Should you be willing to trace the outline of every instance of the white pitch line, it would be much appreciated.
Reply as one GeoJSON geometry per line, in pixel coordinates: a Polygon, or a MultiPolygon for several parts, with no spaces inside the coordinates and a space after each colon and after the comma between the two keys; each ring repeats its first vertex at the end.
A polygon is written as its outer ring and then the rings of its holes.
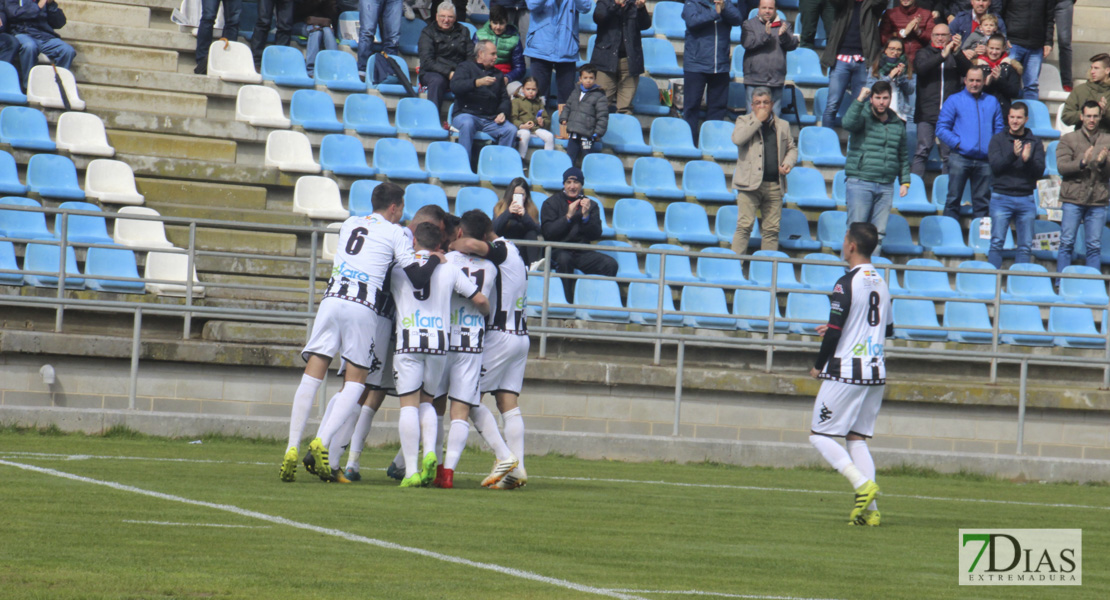
{"type": "Polygon", "coordinates": [[[259,529],[269,529],[269,526],[254,526],[225,524],[203,523],[189,523],[143,520],[131,520],[125,519],[121,522],[136,524],[143,524],[165,526],[209,527],[216,528],[236,528],[259,529]]]}
{"type": "Polygon", "coordinates": [[[42,467],[0,460],[0,464],[24,470],[106,487],[159,499],[218,510],[279,525],[283,525],[382,548],[409,553],[446,562],[485,570],[580,592],[626,600],[649,600],[643,597],[591,586],[490,563],[485,563],[358,535],[343,531],[299,522],[230,505],[207,502],[135,487],[115,482],[99,480],[42,467]]]}
{"type": "Polygon", "coordinates": [[[622,589],[611,589],[610,591],[625,593],[647,594],[652,595],[671,595],[704,596],[742,599],[753,600],[833,600],[829,599],[807,598],[788,596],[739,594],[693,590],[644,590],[622,589]]]}

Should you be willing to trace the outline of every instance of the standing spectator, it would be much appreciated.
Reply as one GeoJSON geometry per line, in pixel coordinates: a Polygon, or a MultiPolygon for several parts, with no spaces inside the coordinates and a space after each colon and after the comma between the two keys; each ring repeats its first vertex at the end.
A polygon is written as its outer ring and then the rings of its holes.
{"type": "Polygon", "coordinates": [[[459,64],[450,82],[450,88],[456,97],[456,107],[452,125],[459,131],[458,140],[470,157],[472,153],[473,137],[478,130],[490,135],[498,145],[511,147],[518,128],[506,119],[511,112],[511,101],[507,93],[503,75],[493,66],[496,59],[496,46],[491,42],[480,42],[474,47],[475,61],[468,60],[459,64]]]}
{"type": "Polygon", "coordinates": [[[523,159],[527,158],[527,151],[532,135],[538,136],[543,141],[545,150],[554,150],[554,135],[544,128],[545,121],[543,101],[538,97],[537,81],[532,77],[527,77],[512,100],[512,112],[511,121],[517,128],[518,149],[523,159]]]}
{"type": "Polygon", "coordinates": [[[761,87],[754,91],[751,106],[753,111],[738,118],[731,139],[738,147],[738,157],[731,185],[737,190],[738,220],[732,243],[732,250],[738,254],[747,254],[751,230],[754,225],[756,208],[760,213],[762,250],[777,250],[785,175],[791,171],[797,160],[797,149],[787,122],[775,116],[772,110],[773,96],[769,89],[761,87]]]}
{"type": "Polygon", "coordinates": [[[22,86],[25,90],[30,71],[35,65],[40,52],[44,54],[57,66],[69,69],[76,55],[74,48],[59,37],[55,30],[65,27],[66,19],[64,13],[54,0],[5,0],[5,7],[10,28],[19,43],[20,73],[22,86]]]}
{"type": "Polygon", "coordinates": [[[1106,221],[1107,206],[1110,201],[1110,190],[1107,185],[1110,174],[1110,167],[1107,163],[1110,141],[1110,135],[1098,128],[1104,111],[1094,100],[1088,100],[1081,107],[1081,128],[1062,136],[1057,148],[1057,166],[1062,178],[1060,197],[1062,213],[1060,243],[1057,255],[1057,272],[1062,271],[1070,265],[1078,228],[1084,226],[1086,266],[1101,269],[1101,234],[1106,221]]]}
{"type": "Polygon", "coordinates": [[[519,32],[515,26],[509,24],[507,15],[503,6],[495,5],[490,8],[489,19],[473,36],[473,42],[484,41],[489,41],[494,43],[497,49],[497,55],[494,67],[505,74],[506,85],[510,82],[523,80],[525,70],[525,65],[522,42],[519,32]]]}
{"type": "Polygon", "coordinates": [[[981,68],[970,68],[964,78],[965,89],[948,99],[941,110],[935,133],[952,151],[949,156],[949,185],[944,215],[958,219],[960,202],[965,185],[970,179],[974,217],[978,218],[988,216],[991,172],[987,153],[991,138],[1004,128],[999,103],[994,97],[983,92],[985,74],[981,68]]]}
{"type": "Polygon", "coordinates": [[[456,21],[454,4],[445,0],[438,6],[434,22],[423,29],[418,42],[418,51],[420,66],[420,81],[427,89],[426,97],[440,110],[443,99],[449,89],[457,67],[465,61],[473,60],[475,46],[471,41],[468,30],[456,21]]]}
{"type": "Polygon", "coordinates": [[[1023,65],[1023,98],[1037,100],[1039,95],[1038,80],[1042,62],[1051,52],[1052,48],[1055,17],[1056,0],[1004,0],[1001,15],[1006,25],[1006,34],[1011,45],[1010,56],[1023,65]]]}
{"type": "Polygon", "coordinates": [[[682,17],[686,24],[683,66],[683,117],[691,127],[694,144],[697,145],[701,118],[701,98],[705,95],[707,108],[705,118],[709,120],[718,120],[725,117],[730,76],[730,36],[731,28],[742,24],[743,18],[731,0],[687,0],[683,6],[682,17]]]}
{"type": "Polygon", "coordinates": [[[615,105],[617,113],[632,114],[631,104],[638,86],[639,77],[644,71],[644,59],[640,31],[651,27],[651,16],[647,10],[645,0],[598,0],[593,17],[597,25],[597,35],[591,61],[598,70],[598,85],[604,89],[610,105],[615,105]]]}
{"type": "MultiPolygon", "coordinates": [[[[201,0],[201,15],[196,35],[197,43],[195,54],[196,62],[194,74],[207,75],[207,59],[213,36],[213,28],[221,3],[224,9],[224,26],[222,30],[223,39],[234,41],[237,40],[242,0],[201,0]]],[[[14,5],[19,5],[22,0],[4,0],[10,16],[14,5]]]]}
{"type": "Polygon", "coordinates": [[[846,176],[847,221],[849,225],[858,222],[869,222],[875,226],[878,234],[878,249],[881,247],[892,205],[893,183],[897,178],[900,182],[899,193],[903,198],[910,188],[910,172],[905,123],[891,110],[892,88],[889,82],[879,80],[871,89],[863,88],[859,96],[848,109],[843,120],[843,126],[849,133],[846,176]]]}
{"type": "Polygon", "coordinates": [[[964,41],[978,29],[982,18],[989,14],[994,15],[998,20],[997,25],[999,33],[1006,34],[1005,22],[1000,18],[1001,4],[998,0],[971,0],[969,9],[962,10],[952,18],[949,19],[949,25],[953,35],[959,35],[964,41]]]}
{"type": "MultiPolygon", "coordinates": [[[[529,184],[524,178],[516,178],[510,182],[501,198],[493,210],[494,217],[492,225],[495,234],[511,240],[537,241],[540,233],[539,212],[532,199],[529,184]]],[[[542,248],[535,246],[518,246],[526,265],[532,265],[542,258],[543,254],[542,248]]]]}
{"type": "Polygon", "coordinates": [[[821,59],[822,64],[830,69],[827,103],[821,120],[824,127],[832,127],[843,96],[846,91],[854,98],[866,83],[868,66],[878,56],[881,50],[879,23],[887,4],[885,0],[833,0],[837,7],[837,17],[829,31],[828,42],[821,59]]]}
{"type": "Polygon", "coordinates": [[[1107,109],[1110,95],[1110,54],[1100,53],[1090,58],[1091,63],[1087,82],[1075,87],[1066,100],[1062,116],[1063,123],[1077,128],[1081,121],[1081,107],[1088,101],[1093,101],[1102,109],[1098,127],[1101,132],[1110,133],[1110,113],[1107,109]]]}
{"type": "Polygon", "coordinates": [[[884,12],[880,22],[880,31],[881,43],[885,46],[890,39],[895,38],[903,40],[905,53],[911,65],[918,50],[922,47],[929,44],[934,23],[932,13],[928,10],[917,5],[917,0],[896,0],[894,7],[889,9],[884,12]]]}
{"type": "Polygon", "coordinates": [[[579,167],[584,156],[596,151],[595,147],[607,130],[608,116],[608,101],[603,91],[595,83],[597,69],[588,63],[580,68],[579,89],[572,93],[560,114],[561,138],[569,138],[567,153],[574,167],[579,167]]]}
{"type": "Polygon", "coordinates": [[[1058,61],[1063,89],[1069,93],[1073,90],[1073,73],[1072,30],[1073,24],[1074,0],[1057,0],[1055,11],[1055,25],[1058,48],[1058,61]]]}
{"type": "Polygon", "coordinates": [[[307,37],[306,56],[306,67],[308,76],[313,77],[316,57],[321,48],[328,50],[337,50],[334,27],[338,14],[334,0],[303,0],[295,4],[293,35],[307,37]]]}
{"type": "Polygon", "coordinates": [[[537,80],[540,95],[550,104],[553,98],[559,106],[565,103],[575,87],[575,70],[580,51],[578,14],[590,12],[591,0],[527,0],[526,5],[531,14],[524,55],[531,58],[531,73],[537,80]],[[552,72],[555,73],[557,89],[555,95],[549,90],[552,72]]]}
{"type": "Polygon", "coordinates": [[[988,71],[984,89],[986,93],[993,95],[999,102],[1002,113],[1008,116],[1012,98],[1020,97],[1022,85],[1021,77],[1022,71],[1021,63],[1011,60],[1005,50],[1006,39],[1000,33],[991,36],[986,45],[986,53],[976,59],[975,64],[985,67],[988,71]]]}
{"type": "MultiPolygon", "coordinates": [[[[357,58],[357,67],[360,72],[366,72],[370,56],[380,51],[390,55],[399,55],[400,26],[402,15],[402,0],[359,0],[359,32],[357,58]],[[382,44],[375,44],[375,33],[380,29],[382,44]]],[[[374,73],[367,73],[366,78],[371,81],[379,81],[385,77],[375,77],[374,73]]],[[[439,19],[437,12],[437,24],[439,19]]]]}
{"type": "MultiPolygon", "coordinates": [[[[931,4],[934,15],[935,22],[945,22],[951,25],[960,14],[973,8],[976,0],[933,0],[931,4]]],[[[1000,14],[1002,10],[1002,0],[985,0],[989,5],[991,13],[1000,14]]],[[[955,28],[953,28],[953,33],[955,36],[955,28]]]]}
{"type": "Polygon", "coordinates": [[[250,45],[256,66],[261,64],[263,51],[268,41],[269,34],[272,25],[276,26],[275,44],[279,46],[289,46],[293,25],[294,0],[258,0],[258,15],[250,42],[250,45]]]}
{"type": "Polygon", "coordinates": [[[743,64],[744,80],[750,106],[755,87],[765,87],[771,90],[773,98],[773,111],[777,117],[781,111],[781,101],[786,75],[786,53],[798,47],[797,39],[793,36],[790,23],[784,21],[778,22],[775,0],[760,0],[757,16],[743,22],[741,44],[745,50],[743,64]]]}
{"type": "Polygon", "coordinates": [[[816,50],[815,41],[819,19],[823,24],[827,34],[836,17],[836,5],[834,0],[799,0],[799,8],[801,25],[800,38],[800,47],[816,50]]]}
{"type": "Polygon", "coordinates": [[[1034,196],[1037,181],[1045,170],[1045,156],[1043,144],[1025,125],[1028,119],[1028,108],[1023,102],[1010,106],[1007,115],[1007,129],[993,136],[989,142],[988,154],[992,177],[992,192],[989,209],[991,224],[991,235],[988,260],[996,269],[1001,268],[1002,258],[1001,252],[1012,220],[1016,233],[1017,254],[1015,263],[1030,263],[1034,223],[1037,211],[1034,196]]]}
{"type": "Polygon", "coordinates": [[[873,62],[868,76],[867,87],[872,87],[876,81],[886,81],[890,83],[892,88],[892,97],[890,107],[899,117],[908,123],[912,122],[915,91],[913,74],[903,50],[904,44],[902,39],[894,37],[887,42],[881,55],[873,62]]]}
{"type": "Polygon", "coordinates": [[[0,61],[6,62],[12,65],[18,72],[21,67],[19,60],[19,51],[21,46],[18,40],[11,33],[11,29],[5,4],[0,1],[0,61]]]}
{"type": "MultiPolygon", "coordinates": [[[[541,211],[541,228],[545,241],[584,244],[599,240],[603,232],[599,206],[588,197],[581,194],[584,180],[583,172],[578,167],[572,167],[563,172],[564,189],[553,194],[543,203],[541,211]]],[[[573,275],[575,268],[588,275],[615,277],[618,269],[616,260],[600,252],[588,250],[552,249],[555,271],[564,275],[573,275]]],[[[575,283],[574,279],[563,279],[563,286],[568,300],[573,302],[575,283]]]]}
{"type": "MultiPolygon", "coordinates": [[[[917,79],[916,93],[915,120],[917,131],[917,141],[911,171],[923,178],[928,157],[936,141],[935,129],[939,115],[945,100],[960,91],[962,73],[969,69],[970,63],[965,55],[959,51],[959,41],[951,37],[948,25],[937,23],[933,28],[930,45],[919,50],[913,64],[917,79]]],[[[942,142],[939,147],[940,157],[947,173],[948,149],[942,142]]]]}

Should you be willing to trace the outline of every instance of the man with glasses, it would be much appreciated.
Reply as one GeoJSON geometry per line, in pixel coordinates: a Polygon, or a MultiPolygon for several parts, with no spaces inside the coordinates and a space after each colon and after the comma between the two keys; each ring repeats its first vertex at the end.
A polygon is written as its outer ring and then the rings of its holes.
{"type": "MultiPolygon", "coordinates": [[[[911,172],[924,178],[926,162],[933,147],[936,143],[935,136],[936,125],[944,100],[962,89],[961,78],[971,66],[969,60],[959,49],[961,37],[951,35],[949,25],[938,23],[933,27],[930,45],[920,49],[914,59],[914,68],[917,78],[917,94],[915,112],[915,120],[917,127],[917,140],[911,172]]],[[[942,164],[947,165],[948,148],[941,143],[939,150],[942,164]]],[[[946,165],[941,171],[947,172],[946,165]]]]}

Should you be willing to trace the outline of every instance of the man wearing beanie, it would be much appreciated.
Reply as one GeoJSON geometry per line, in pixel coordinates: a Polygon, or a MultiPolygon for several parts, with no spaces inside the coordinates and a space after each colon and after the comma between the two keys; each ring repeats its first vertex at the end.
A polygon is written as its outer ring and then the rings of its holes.
{"type": "MultiPolygon", "coordinates": [[[[598,241],[603,233],[599,207],[596,201],[582,195],[584,176],[580,168],[572,167],[563,173],[564,187],[562,191],[552,194],[544,203],[541,210],[541,228],[545,241],[586,244],[598,241]]],[[[551,255],[556,273],[571,275],[577,269],[588,275],[615,276],[618,269],[616,260],[597,251],[586,250],[552,249],[551,255]]],[[[562,279],[568,301],[573,302],[574,279],[562,279]]]]}

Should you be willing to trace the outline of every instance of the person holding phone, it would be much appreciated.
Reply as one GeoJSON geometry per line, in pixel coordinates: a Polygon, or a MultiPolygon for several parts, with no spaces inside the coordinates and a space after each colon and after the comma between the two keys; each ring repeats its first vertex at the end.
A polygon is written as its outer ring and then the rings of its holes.
{"type": "MultiPolygon", "coordinates": [[[[492,225],[494,233],[498,236],[511,240],[537,241],[540,235],[539,212],[533,200],[526,179],[518,177],[511,181],[502,197],[493,209],[494,218],[492,225]]],[[[527,265],[532,265],[541,259],[543,254],[542,249],[536,246],[519,246],[520,254],[527,265]]]]}

